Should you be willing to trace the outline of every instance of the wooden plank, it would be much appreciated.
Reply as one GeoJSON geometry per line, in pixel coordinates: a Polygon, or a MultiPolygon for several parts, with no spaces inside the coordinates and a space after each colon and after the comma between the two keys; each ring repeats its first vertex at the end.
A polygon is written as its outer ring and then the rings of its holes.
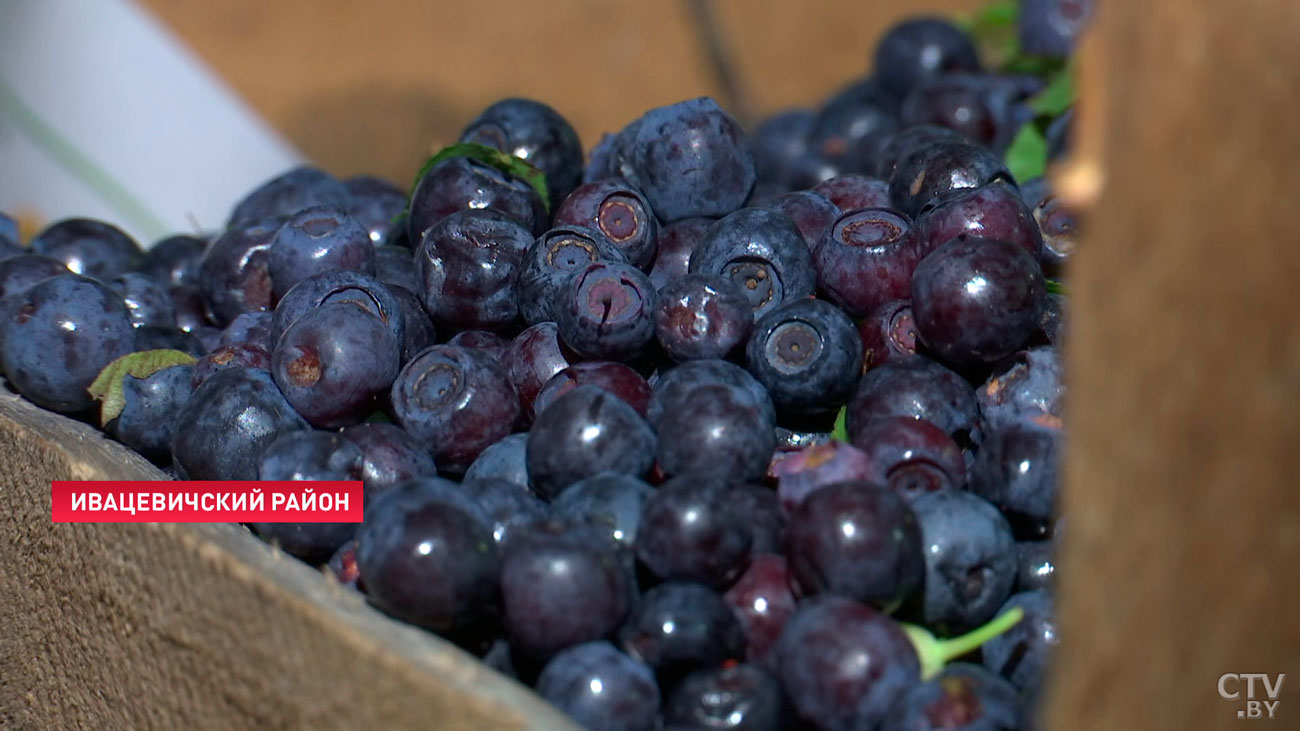
{"type": "Polygon", "coordinates": [[[1300,140],[1293,115],[1300,106],[1300,5],[1290,0],[1227,3],[1100,2],[1098,34],[1084,56],[1085,145],[1107,183],[1087,221],[1086,239],[1072,271],[1073,315],[1068,351],[1070,444],[1065,503],[1068,535],[1061,567],[1061,648],[1048,729],[1237,729],[1246,698],[1221,700],[1217,687],[1221,673],[1292,673],[1282,690],[1276,728],[1300,726],[1295,687],[1300,671],[1300,584],[1300,484],[1294,463],[1300,438],[1300,321],[1296,314],[1300,219],[1300,140]]]}

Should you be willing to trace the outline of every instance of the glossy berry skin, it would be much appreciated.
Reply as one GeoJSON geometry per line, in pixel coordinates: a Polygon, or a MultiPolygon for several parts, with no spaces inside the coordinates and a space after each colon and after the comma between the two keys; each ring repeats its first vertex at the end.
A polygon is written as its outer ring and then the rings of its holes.
{"type": "Polygon", "coordinates": [[[920,260],[911,224],[905,216],[888,209],[865,209],[844,214],[831,225],[813,256],[820,288],[849,314],[861,317],[888,301],[909,298],[912,275],[920,260]]]}
{"type": "Polygon", "coordinates": [[[776,196],[762,205],[784,214],[793,220],[811,251],[815,249],[827,229],[841,214],[839,207],[820,194],[812,191],[797,191],[776,196]]]}
{"type": "Polygon", "coordinates": [[[688,274],[690,258],[694,250],[714,221],[710,218],[695,217],[681,220],[661,227],[657,239],[657,254],[649,275],[654,286],[660,290],[667,284],[688,274]]]}
{"type": "Polygon", "coordinates": [[[115,439],[152,460],[170,460],[172,440],[178,427],[176,417],[192,393],[191,377],[192,365],[178,365],[160,370],[145,378],[137,378],[128,374],[123,379],[124,406],[119,416],[105,426],[105,431],[115,439]]]}
{"type": "Polygon", "coordinates": [[[197,360],[193,367],[191,380],[193,388],[197,389],[201,384],[214,374],[220,371],[233,368],[255,368],[269,373],[271,366],[271,356],[269,351],[261,345],[253,343],[235,343],[235,344],[220,346],[197,360]]]}
{"type": "Polygon", "coordinates": [[[921,533],[916,518],[907,504],[887,489],[865,482],[845,482],[822,487],[808,495],[792,513],[788,526],[786,548],[792,574],[803,594],[829,593],[843,596],[887,610],[894,608],[920,586],[925,575],[921,533]]]}
{"type": "Polygon", "coordinates": [[[778,675],[786,692],[800,715],[818,728],[839,731],[874,727],[888,719],[891,703],[920,681],[920,665],[913,647],[899,625],[886,615],[870,607],[840,596],[823,596],[805,601],[794,616],[787,622],[778,642],[778,675]]]}
{"type": "Polygon", "coordinates": [[[1061,58],[1068,57],[1073,51],[1079,35],[1086,29],[1092,18],[1095,4],[1093,0],[1024,0],[1018,7],[1016,25],[1021,45],[1026,53],[1061,58]]]}
{"type": "Polygon", "coordinates": [[[441,345],[429,348],[407,362],[392,385],[391,405],[398,422],[415,438],[431,445],[435,461],[442,470],[462,473],[483,450],[512,431],[520,413],[519,399],[505,371],[499,364],[476,352],[454,346],[441,345]]]}
{"type": "Polygon", "coordinates": [[[164,349],[185,352],[197,358],[201,357],[207,353],[207,347],[200,338],[193,334],[181,331],[172,326],[158,326],[146,325],[135,328],[133,351],[153,350],[164,349]]]}
{"type": "Polygon", "coordinates": [[[499,545],[504,544],[518,527],[545,520],[548,514],[547,504],[530,492],[527,487],[508,480],[487,478],[474,480],[462,480],[461,488],[481,506],[491,522],[493,536],[499,545]]]}
{"type": "Polygon", "coordinates": [[[221,345],[246,344],[255,344],[269,351],[274,347],[271,331],[273,319],[272,313],[264,311],[241,314],[222,330],[220,338],[221,345]]]}
{"type": "Polygon", "coordinates": [[[772,674],[752,664],[740,664],[732,666],[699,670],[688,675],[673,690],[664,704],[664,719],[669,728],[678,723],[683,728],[710,729],[730,729],[736,731],[779,731],[790,726],[790,711],[779,682],[772,674]]]}
{"type": "Polygon", "coordinates": [[[504,625],[513,648],[535,658],[545,659],[570,646],[603,638],[616,630],[627,614],[630,605],[632,580],[621,559],[618,544],[593,526],[548,521],[515,527],[502,548],[501,593],[504,625]]]}
{"type": "Polygon", "coordinates": [[[875,169],[876,161],[884,143],[898,128],[895,98],[872,78],[866,78],[853,83],[832,96],[817,113],[808,135],[808,145],[813,156],[833,170],[843,173],[857,173],[875,169]]]}
{"type": "Polygon", "coordinates": [[[923,258],[952,239],[961,235],[999,239],[1019,246],[1037,260],[1043,253],[1043,240],[1031,209],[1024,203],[1016,189],[1006,181],[996,181],[991,184],[973,189],[954,191],[918,219],[914,229],[916,245],[923,258]]]}
{"type": "Polygon", "coordinates": [[[353,270],[332,270],[303,279],[281,298],[274,309],[271,327],[272,343],[277,343],[285,331],[301,316],[327,303],[351,304],[369,312],[383,321],[400,344],[405,342],[403,308],[390,289],[371,275],[353,270]]]}
{"type": "Polygon", "coordinates": [[[998,615],[1014,607],[1020,607],[1025,613],[1024,618],[1005,633],[986,642],[982,648],[983,666],[1008,680],[1030,699],[1036,698],[1045,678],[1049,664],[1059,642],[1054,601],[1051,594],[1045,591],[1038,590],[1013,594],[998,611],[998,615]]]}
{"type": "Polygon", "coordinates": [[[902,21],[890,28],[877,44],[872,67],[881,83],[901,99],[920,81],[944,74],[965,71],[977,71],[980,67],[975,47],[968,35],[948,21],[939,18],[917,17],[902,21]]]}
{"type": "Polygon", "coordinates": [[[635,544],[644,504],[654,490],[646,482],[629,475],[614,473],[602,473],[578,481],[559,494],[551,504],[551,514],[558,519],[591,525],[603,531],[625,548],[632,549],[635,544]]]}
{"type": "Polygon", "coordinates": [[[360,422],[371,413],[397,377],[401,357],[400,344],[380,319],[361,309],[347,304],[337,303],[323,305],[297,319],[282,335],[272,353],[272,374],[277,384],[295,409],[313,425],[323,428],[336,428],[360,422]]]}
{"type": "Polygon", "coordinates": [[[936,362],[920,355],[889,362],[873,369],[863,376],[848,404],[847,425],[851,440],[874,419],[901,416],[929,421],[951,435],[961,444],[966,441],[979,442],[978,408],[970,385],[957,374],[936,362]]]}
{"type": "Polygon", "coordinates": [[[987,729],[1007,729],[1032,728],[1024,725],[1024,710],[1021,699],[1014,686],[980,666],[964,663],[954,663],[944,668],[937,676],[914,687],[897,701],[881,731],[930,731],[937,728],[953,731],[983,731],[987,729]]]}
{"type": "Polygon", "coordinates": [[[186,427],[177,431],[171,447],[174,464],[184,479],[201,480],[257,480],[259,456],[266,446],[284,433],[309,428],[307,424],[283,396],[267,371],[251,368],[230,368],[211,375],[198,386],[179,414],[176,422],[186,427]]]}
{"type": "Polygon", "coordinates": [[[955,130],[965,138],[1003,154],[1020,126],[1033,119],[1033,112],[1022,102],[1042,88],[1042,82],[1031,76],[972,73],[958,73],[929,78],[917,84],[904,100],[900,113],[902,124],[906,126],[933,124],[955,130]]]}
{"type": "Polygon", "coordinates": [[[645,416],[652,393],[651,387],[639,373],[627,365],[605,361],[586,361],[571,365],[556,373],[539,392],[534,404],[535,412],[541,412],[556,399],[580,385],[593,385],[604,389],[621,399],[636,410],[638,414],[645,416]]]}
{"type": "Polygon", "coordinates": [[[197,335],[210,327],[207,315],[207,307],[202,294],[197,286],[185,285],[175,285],[169,288],[169,292],[176,315],[176,326],[184,332],[193,333],[197,335]]]}
{"type": "Polygon", "coordinates": [[[390,236],[394,229],[393,220],[405,211],[407,200],[406,192],[386,180],[374,176],[362,175],[342,181],[350,196],[345,211],[367,231],[368,238],[376,248],[393,244],[395,237],[390,236]]]}
{"type": "Polygon", "coordinates": [[[196,284],[199,264],[208,244],[205,239],[183,234],[168,237],[159,241],[146,251],[139,270],[166,286],[182,284],[196,284]]]}
{"type": "Polygon", "coordinates": [[[146,326],[173,327],[175,320],[174,306],[168,291],[163,285],[147,275],[137,272],[126,272],[111,280],[111,285],[121,296],[130,316],[133,325],[137,327],[146,326]]]}
{"type": "Polygon", "coordinates": [[[888,181],[892,179],[899,163],[917,149],[936,141],[951,141],[964,142],[968,141],[959,133],[948,128],[930,124],[923,124],[903,128],[891,137],[882,149],[875,174],[884,181],[884,204],[866,207],[888,207],[890,202],[888,191],[888,181]]]}
{"type": "Polygon", "coordinates": [[[764,475],[776,444],[775,423],[770,400],[764,395],[760,398],[738,386],[715,382],[692,385],[662,399],[662,412],[656,416],[653,399],[651,408],[652,422],[659,435],[657,455],[660,467],[669,475],[686,475],[703,479],[758,480],[764,475]]]}
{"type": "Polygon", "coordinates": [[[272,281],[274,294],[277,299],[304,278],[331,270],[344,269],[360,271],[373,275],[375,271],[374,250],[368,230],[339,207],[322,206],[305,209],[296,213],[286,220],[273,237],[269,252],[268,268],[272,281]]]}
{"type": "Polygon", "coordinates": [[[873,420],[853,436],[853,444],[861,449],[870,464],[869,478],[885,486],[910,503],[924,494],[957,489],[965,485],[966,465],[961,449],[948,433],[928,421],[904,416],[896,416],[873,420]]]}
{"type": "Polygon", "coordinates": [[[631,183],[644,193],[660,220],[668,223],[695,216],[722,216],[742,207],[755,183],[754,161],[742,127],[710,98],[698,98],[650,110],[624,132],[631,183]]]}
{"type": "MultiPolygon", "coordinates": [[[[887,208],[890,204],[888,189],[888,181],[861,174],[845,174],[820,182],[811,191],[824,197],[843,213],[871,208],[887,208]]],[[[810,241],[810,246],[815,247],[821,242],[819,237],[814,241],[810,241]]]]}
{"type": "Polygon", "coordinates": [[[758,321],[746,347],[747,368],[767,390],[778,409],[799,412],[815,412],[833,409],[843,403],[852,391],[861,372],[862,344],[852,321],[837,307],[823,300],[803,299],[787,303],[772,309],[758,321]]]}
{"type": "MultiPolygon", "coordinates": [[[[282,435],[265,448],[259,458],[258,479],[274,481],[297,480],[357,480],[361,478],[363,457],[359,447],[338,434],[315,431],[296,431],[282,435]]],[[[264,539],[277,545],[283,550],[310,563],[324,563],[345,543],[353,537],[359,526],[355,523],[276,523],[252,523],[253,529],[264,539]]]]}
{"type": "Polygon", "coordinates": [[[61,260],[70,271],[106,282],[137,267],[145,257],[137,242],[119,228],[102,221],[83,218],[71,218],[56,222],[33,237],[29,243],[30,252],[61,260]]]}
{"type": "Polygon", "coordinates": [[[760,208],[745,208],[720,219],[708,231],[691,256],[690,273],[722,274],[736,283],[749,301],[757,318],[781,303],[810,296],[816,288],[816,277],[812,262],[812,254],[798,229],[789,217],[779,212],[760,208]]]}
{"type": "Polygon", "coordinates": [[[503,362],[512,341],[492,332],[481,330],[465,330],[460,332],[447,341],[447,345],[453,345],[477,351],[499,362],[503,362]]]}
{"type": "Polygon", "coordinates": [[[772,464],[770,471],[777,480],[777,492],[781,507],[787,515],[794,512],[805,498],[818,489],[838,482],[871,480],[876,476],[875,466],[866,454],[858,448],[837,440],[829,440],[823,443],[812,444],[784,455],[772,464]]]}
{"type": "Polygon", "coordinates": [[[453,213],[465,210],[493,210],[506,215],[536,235],[547,229],[547,217],[541,197],[528,183],[498,170],[494,167],[466,157],[455,157],[441,162],[424,174],[411,195],[408,222],[408,236],[412,242],[421,241],[426,230],[453,213]]]}
{"type": "Polygon", "coordinates": [[[524,423],[531,424],[536,414],[535,400],[542,389],[551,378],[570,365],[568,357],[562,350],[556,323],[542,322],[525,329],[512,340],[502,360],[510,379],[518,395],[522,410],[524,423]]]}
{"type": "Polygon", "coordinates": [[[360,449],[362,458],[360,477],[364,483],[365,499],[368,504],[385,491],[411,480],[436,477],[437,469],[429,449],[404,430],[394,424],[382,423],[363,423],[345,427],[339,434],[360,449]]]}
{"type": "Polygon", "coordinates": [[[1055,542],[1048,540],[1022,541],[1016,543],[1017,578],[1015,591],[1020,592],[1039,590],[1051,591],[1055,588],[1057,564],[1055,542]]]}
{"type": "Polygon", "coordinates": [[[918,333],[925,344],[945,361],[960,364],[989,363],[1014,353],[1034,335],[1041,320],[1046,294],[1044,278],[1036,259],[1014,244],[998,240],[972,237],[954,240],[942,245],[918,265],[912,281],[913,312],[918,333]]]}
{"type": "Polygon", "coordinates": [[[922,496],[910,503],[921,530],[925,568],[924,590],[918,601],[920,622],[944,635],[961,634],[990,620],[1012,591],[1018,574],[1011,526],[993,505],[974,494],[964,491],[946,491],[922,496]]]}
{"type": "Polygon", "coordinates": [[[971,491],[1002,509],[1023,533],[1045,534],[1055,514],[1060,477],[1059,469],[1063,447],[1063,434],[1059,427],[1028,419],[1023,419],[1000,427],[985,440],[970,469],[971,491]]]}
{"type": "Polygon", "coordinates": [[[398,287],[403,288],[413,293],[419,292],[421,288],[417,274],[412,265],[413,260],[411,249],[400,245],[381,245],[374,247],[375,267],[375,275],[382,283],[391,288],[398,287]]]}
{"type": "Polygon", "coordinates": [[[527,324],[532,325],[557,319],[557,306],[570,278],[590,264],[598,262],[626,263],[626,258],[623,253],[595,229],[576,226],[560,226],[544,232],[525,253],[520,266],[517,285],[519,313],[527,324]]]}
{"type": "Polygon", "coordinates": [[[584,154],[578,135],[566,119],[548,105],[530,99],[508,98],[492,103],[462,131],[461,142],[482,144],[523,159],[544,173],[550,198],[549,205],[553,209],[581,182],[584,154]]]}
{"type": "Polygon", "coordinates": [[[415,294],[401,286],[389,286],[388,289],[399,306],[403,337],[401,348],[401,358],[404,363],[437,341],[437,332],[433,322],[415,294]]]}
{"type": "Polygon", "coordinates": [[[859,335],[863,345],[863,365],[865,371],[889,361],[914,355],[917,349],[917,338],[910,300],[894,300],[880,305],[864,318],[858,328],[859,335]]]}
{"type": "Polygon", "coordinates": [[[1059,351],[1051,347],[1037,347],[1020,352],[1003,362],[975,392],[983,422],[988,429],[995,430],[1027,418],[1038,419],[1046,424],[1058,424],[1063,412],[1066,392],[1063,369],[1059,351]]]}
{"type": "Polygon", "coordinates": [[[985,147],[961,141],[944,141],[940,140],[919,147],[898,162],[890,182],[889,192],[893,208],[915,219],[928,208],[934,206],[946,195],[955,190],[979,188],[996,180],[1014,181],[1000,159],[985,147]]]}
{"type": "Polygon", "coordinates": [[[1064,270],[1075,251],[1079,234],[1079,221],[1076,212],[1067,207],[1058,196],[1048,196],[1033,208],[1033,217],[1042,235],[1043,245],[1040,257],[1040,261],[1046,273],[1059,276],[1064,270]]]}
{"type": "Polygon", "coordinates": [[[508,216],[493,210],[468,210],[455,213],[441,220],[427,231],[415,255],[415,264],[423,305],[440,328],[500,331],[513,325],[519,316],[516,283],[523,255],[534,242],[530,232],[508,216]]]}
{"type": "Polygon", "coordinates": [[[659,343],[673,360],[682,361],[726,357],[746,341],[753,327],[753,311],[748,300],[733,281],[721,275],[700,273],[686,275],[663,286],[659,291],[654,316],[655,335],[659,343]]]}
{"type": "Polygon", "coordinates": [[[680,581],[669,581],[652,588],[641,597],[618,633],[620,645],[630,656],[649,665],[662,677],[675,678],[695,669],[716,667],[725,661],[744,658],[745,638],[742,626],[732,609],[716,591],[702,584],[680,581]]]}
{"type": "Polygon", "coordinates": [[[739,389],[741,399],[760,411],[764,420],[771,421],[775,419],[775,412],[765,388],[745,369],[733,363],[718,359],[704,359],[685,363],[659,371],[650,380],[653,390],[652,397],[647,413],[649,419],[654,426],[678,399],[686,399],[687,404],[694,396],[693,391],[699,386],[718,385],[739,389]]]}
{"type": "Polygon", "coordinates": [[[448,497],[445,480],[410,482],[384,493],[367,510],[366,520],[359,532],[358,564],[370,598],[386,611],[418,626],[445,633],[466,625],[491,607],[500,574],[498,550],[489,526],[480,515],[448,497]]]}
{"type": "Polygon", "coordinates": [[[582,185],[572,191],[555,212],[553,226],[579,226],[595,229],[624,254],[627,262],[647,272],[657,256],[658,222],[646,196],[625,181],[617,179],[607,179],[582,185]]]}
{"type": "Polygon", "coordinates": [[[799,187],[800,170],[808,155],[807,138],[815,118],[815,112],[809,109],[796,108],[782,111],[766,118],[757,125],[750,136],[750,143],[759,184],[773,183],[787,189],[799,187]]]}
{"type": "Polygon", "coordinates": [[[753,538],[750,525],[731,508],[729,486],[723,480],[688,477],[672,478],[661,485],[645,504],[635,545],[637,557],[650,572],[659,578],[698,582],[714,587],[726,587],[743,571],[750,554],[753,538]]]}
{"type": "Polygon", "coordinates": [[[660,692],[653,673],[649,668],[623,654],[607,641],[595,641],[577,645],[559,653],[548,662],[538,678],[536,689],[539,695],[568,715],[581,727],[590,731],[654,731],[657,727],[660,702],[660,692]]]}
{"type": "Polygon", "coordinates": [[[62,413],[75,413],[95,404],[86,390],[104,367],[117,358],[133,351],[134,332],[127,309],[118,295],[97,280],[68,273],[44,280],[7,300],[4,309],[5,320],[0,329],[0,359],[6,380],[25,397],[43,408],[62,413]]]}
{"type": "Polygon", "coordinates": [[[745,633],[747,661],[772,672],[777,671],[776,643],[786,622],[796,612],[798,604],[792,588],[792,579],[786,558],[778,553],[756,553],[752,557],[746,570],[725,593],[724,598],[736,614],[745,633]]]}
{"type": "Polygon", "coordinates": [[[197,282],[211,319],[220,326],[226,325],[241,313],[270,309],[274,301],[273,286],[269,270],[269,250],[280,223],[276,219],[243,224],[229,229],[214,241],[204,254],[199,266],[197,282]]]}
{"type": "Polygon", "coordinates": [[[751,553],[770,553],[779,552],[784,544],[786,525],[786,515],[782,509],[780,498],[775,491],[766,485],[749,482],[736,482],[731,485],[729,498],[736,513],[749,525],[752,536],[751,553]]]}
{"type": "Polygon", "coordinates": [[[0,260],[0,302],[26,291],[36,284],[48,278],[62,274],[69,274],[70,270],[60,260],[37,254],[21,253],[0,260]]]}
{"type": "Polygon", "coordinates": [[[526,449],[527,433],[515,433],[504,437],[485,448],[465,472],[464,480],[502,479],[526,487],[530,484],[527,471],[526,449]]]}
{"type": "Polygon", "coordinates": [[[604,472],[613,472],[639,477],[645,475],[653,464],[656,440],[655,433],[637,411],[617,397],[596,386],[582,385],[561,396],[536,418],[527,440],[527,467],[533,489],[544,498],[551,499],[579,480],[604,472]]]}
{"type": "Polygon", "coordinates": [[[587,359],[622,361],[638,356],[654,336],[654,318],[656,293],[648,277],[630,264],[596,262],[575,273],[561,292],[555,308],[557,328],[561,341],[580,357],[587,359]]]}
{"type": "Polygon", "coordinates": [[[270,179],[252,191],[235,206],[227,224],[228,229],[271,219],[286,218],[306,208],[323,205],[346,206],[350,197],[345,185],[324,171],[310,166],[299,166],[270,179]]]}

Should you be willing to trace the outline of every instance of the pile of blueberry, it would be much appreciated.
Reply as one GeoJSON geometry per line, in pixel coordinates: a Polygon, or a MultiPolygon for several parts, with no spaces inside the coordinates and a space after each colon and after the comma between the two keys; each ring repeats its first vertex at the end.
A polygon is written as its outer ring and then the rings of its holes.
{"type": "MultiPolygon", "coordinates": [[[[1029,729],[1055,636],[1051,594],[1063,393],[1059,349],[1064,301],[1055,288],[1073,244],[1074,219],[1042,180],[1015,181],[1003,158],[1043,78],[983,68],[968,33],[941,19],[911,19],[892,28],[876,47],[874,74],[849,86],[819,109],[783,112],[748,133],[710,98],[654,108],[586,153],[572,127],[548,105],[512,98],[490,105],[407,191],[370,177],[341,180],[306,166],[272,179],[241,200],[218,236],[173,236],[146,250],[107,222],[61,220],[22,245],[11,220],[0,226],[0,356],[8,385],[37,405],[93,423],[183,480],[364,480],[364,524],[252,524],[257,535],[352,586],[385,612],[448,638],[525,683],[589,729],[1029,729]],[[171,355],[121,377],[121,408],[100,412],[88,386],[115,359],[150,350],[171,355]]],[[[1079,2],[1023,3],[1023,46],[1044,59],[1067,55],[1080,18],[1060,14],[1079,2]]],[[[1044,125],[1051,156],[1066,148],[1068,123],[1044,125]]]]}

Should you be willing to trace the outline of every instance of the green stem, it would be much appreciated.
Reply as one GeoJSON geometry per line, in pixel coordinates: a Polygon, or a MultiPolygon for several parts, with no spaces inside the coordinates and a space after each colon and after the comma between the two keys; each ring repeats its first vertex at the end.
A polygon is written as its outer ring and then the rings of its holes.
{"type": "Polygon", "coordinates": [[[1061,282],[1049,279],[1046,282],[1046,291],[1053,294],[1068,295],[1067,287],[1061,282]]]}
{"type": "Polygon", "coordinates": [[[938,645],[941,649],[945,662],[961,656],[981,647],[984,643],[1004,633],[1020,621],[1023,617],[1024,611],[1016,606],[983,626],[958,637],[938,641],[938,645]]]}

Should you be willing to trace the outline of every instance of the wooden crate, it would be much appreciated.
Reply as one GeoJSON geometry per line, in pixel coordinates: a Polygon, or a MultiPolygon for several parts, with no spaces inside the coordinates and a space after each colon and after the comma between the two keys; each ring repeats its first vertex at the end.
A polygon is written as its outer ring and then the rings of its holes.
{"type": "MultiPolygon", "coordinates": [[[[1088,212],[1087,234],[1071,275],[1069,449],[1064,501],[1069,523],[1061,569],[1061,646],[1044,724],[1053,730],[1236,728],[1239,704],[1220,699],[1216,684],[1221,673],[1295,673],[1300,656],[1296,569],[1300,562],[1300,485],[1293,465],[1300,429],[1300,322],[1292,312],[1300,264],[1300,208],[1290,200],[1300,188],[1300,142],[1292,115],[1300,100],[1300,4],[1285,0],[1201,5],[1165,0],[1147,3],[1103,2],[1096,31],[1083,57],[1084,97],[1078,155],[1060,179],[1088,212]]],[[[435,637],[386,619],[317,574],[231,526],[53,526],[49,519],[50,479],[161,477],[152,468],[82,425],[0,397],[0,546],[0,727],[26,728],[562,728],[566,722],[523,688],[487,670],[435,637]]],[[[1295,724],[1294,686],[1284,684],[1276,728],[1295,724]]]]}

